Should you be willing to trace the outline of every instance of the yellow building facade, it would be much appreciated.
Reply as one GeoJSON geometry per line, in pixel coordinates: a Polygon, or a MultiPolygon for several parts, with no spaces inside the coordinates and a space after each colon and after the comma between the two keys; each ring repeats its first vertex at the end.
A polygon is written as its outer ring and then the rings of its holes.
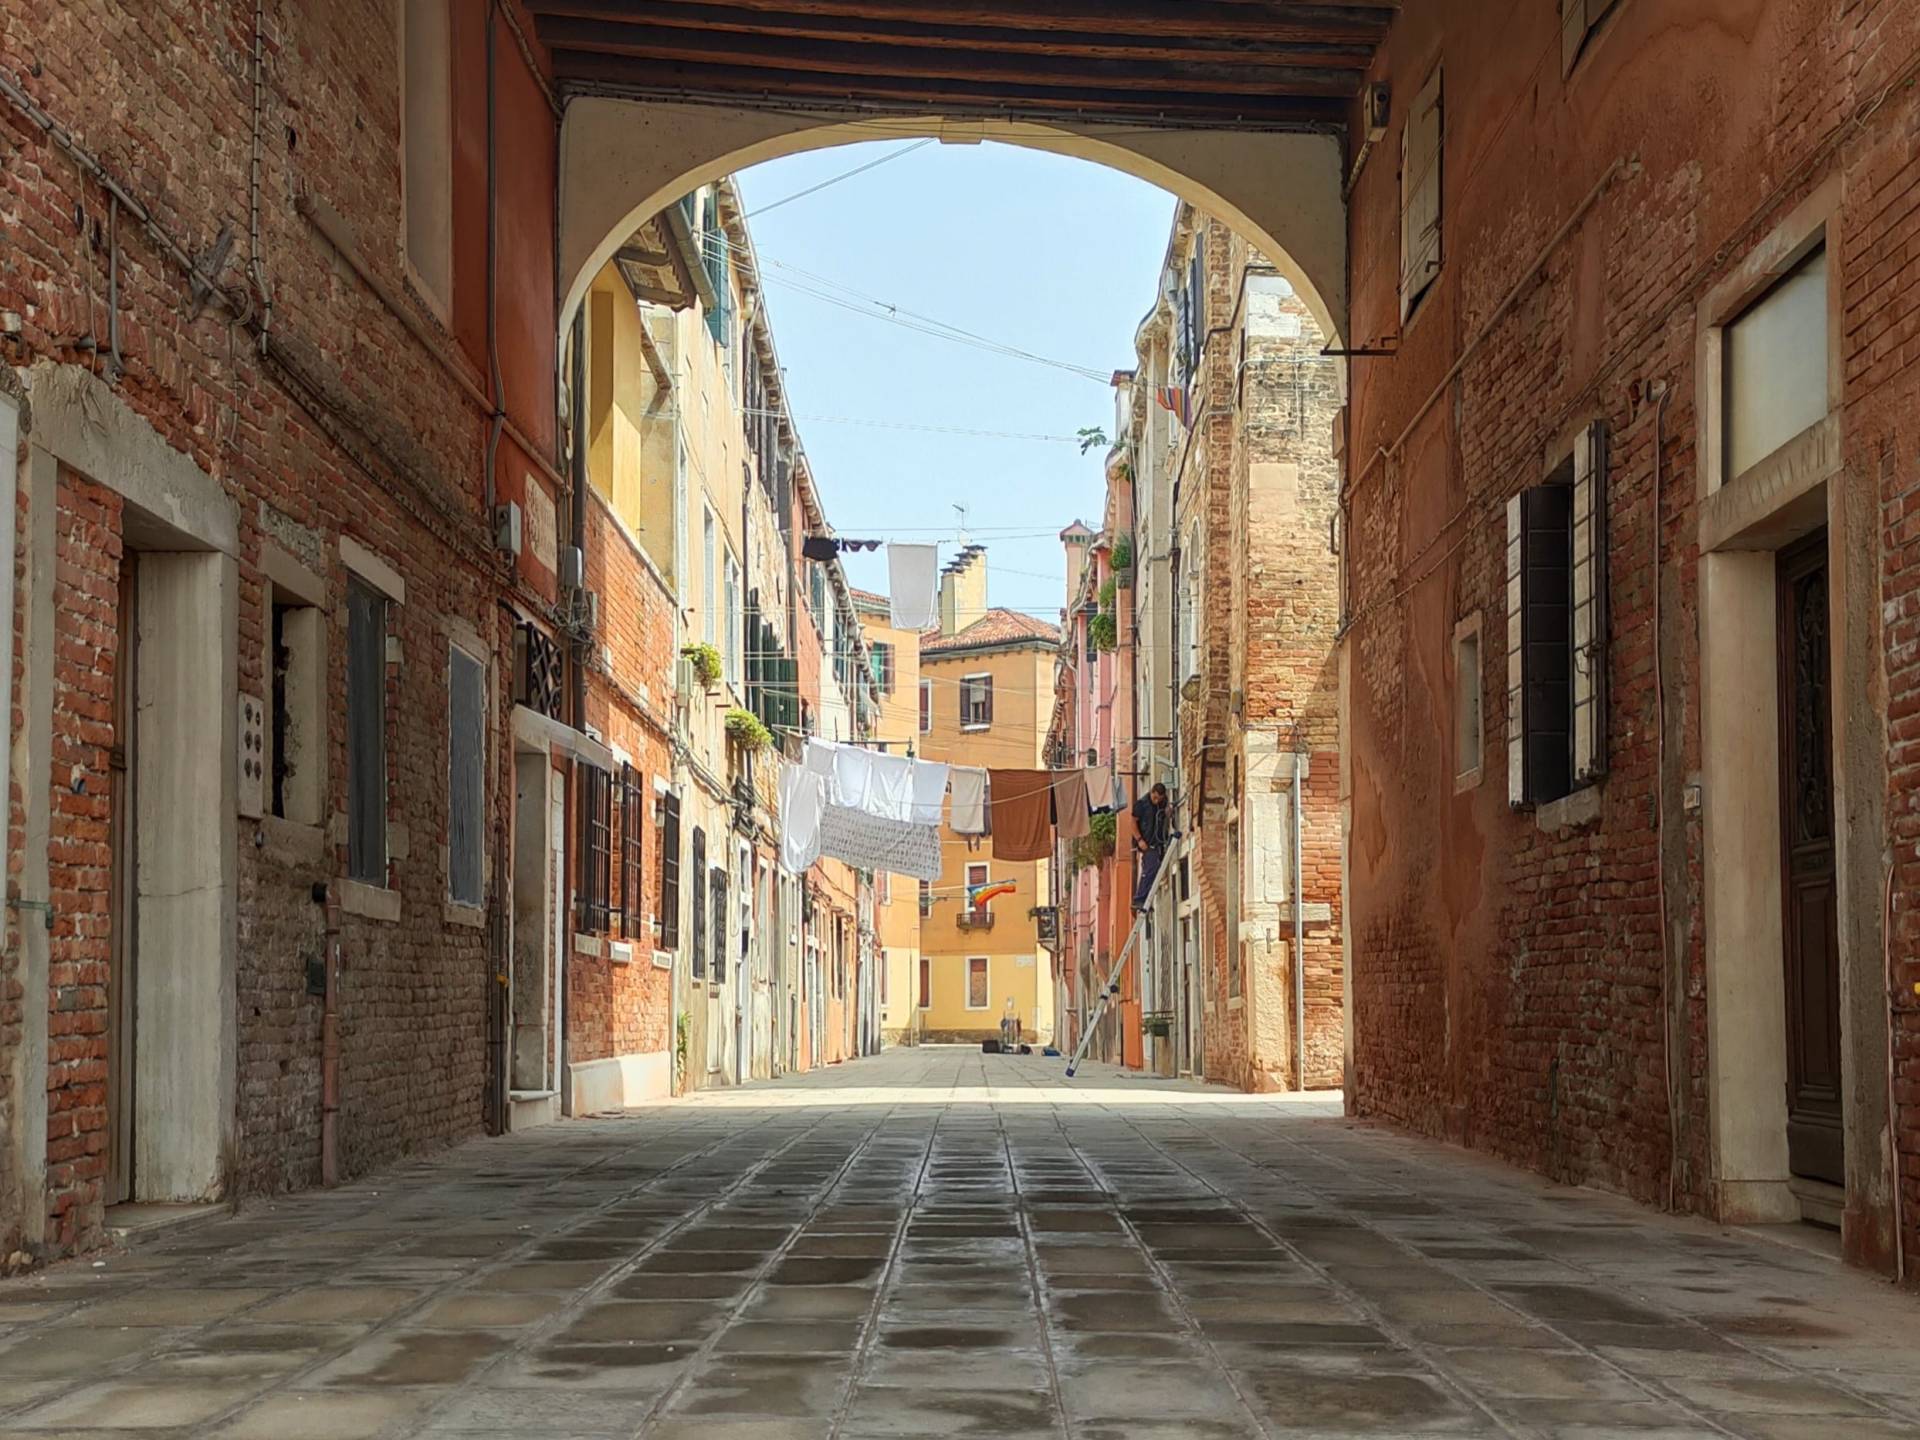
{"type": "MultiPolygon", "coordinates": [[[[875,740],[890,753],[920,753],[919,714],[920,672],[920,632],[900,629],[891,624],[891,606],[886,596],[854,589],[853,598],[880,697],[875,740]]],[[[907,877],[883,874],[875,877],[875,924],[881,964],[880,1003],[882,1038],[887,1046],[918,1043],[921,1016],[915,1001],[921,946],[921,917],[917,882],[907,877]]]]}
{"type": "MultiPolygon", "coordinates": [[[[1037,911],[1054,904],[1048,860],[1009,862],[995,858],[990,837],[972,844],[942,824],[942,879],[921,893],[920,958],[913,993],[922,1035],[930,1041],[997,1038],[1003,1018],[1015,1016],[1027,1041],[1050,1043],[1055,1026],[1048,955],[1040,943],[1037,911]],[[1013,887],[979,908],[968,904],[968,886],[988,881],[1013,887]]],[[[921,638],[918,707],[920,755],[955,765],[1042,769],[1059,636],[1057,627],[1027,615],[987,606],[986,552],[969,546],[942,573],[939,629],[921,638]]]]}

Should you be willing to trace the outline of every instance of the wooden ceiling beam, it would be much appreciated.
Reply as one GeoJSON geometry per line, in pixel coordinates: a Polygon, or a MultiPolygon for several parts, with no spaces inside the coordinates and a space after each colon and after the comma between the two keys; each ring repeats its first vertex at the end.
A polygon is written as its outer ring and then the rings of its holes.
{"type": "Polygon", "coordinates": [[[762,34],[724,33],[544,16],[538,23],[540,36],[565,74],[575,54],[598,54],[643,62],[668,62],[818,73],[859,78],[877,75],[944,81],[1042,85],[1073,89],[1140,89],[1197,93],[1347,97],[1355,93],[1363,72],[1357,63],[1345,69],[1185,60],[1119,60],[1058,56],[1012,55],[991,50],[956,51],[913,46],[796,40],[762,34]]]}
{"type": "MultiPolygon", "coordinates": [[[[1148,36],[1163,39],[1237,39],[1260,43],[1378,44],[1398,9],[1398,0],[1351,0],[1347,3],[1289,3],[1285,0],[1049,0],[1043,5],[1024,0],[948,0],[940,5],[917,0],[724,0],[728,7],[780,18],[790,23],[805,18],[834,17],[880,23],[1001,28],[1032,33],[1072,31],[1148,36]]],[[[533,14],[578,15],[628,21],[652,21],[662,9],[704,0],[526,0],[533,14]]]]}
{"type": "Polygon", "coordinates": [[[666,61],[639,66],[630,58],[565,51],[555,59],[562,83],[600,93],[643,95],[688,92],[753,104],[784,99],[840,104],[869,102],[903,109],[994,115],[1010,113],[1181,120],[1273,126],[1330,127],[1344,123],[1348,101],[1340,97],[1147,91],[1134,87],[1111,89],[870,74],[853,77],[755,67],[666,61]]]}
{"type": "Polygon", "coordinates": [[[678,0],[653,6],[643,22],[620,18],[606,0],[543,0],[542,13],[550,18],[621,24],[633,23],[709,32],[751,34],[845,43],[867,43],[1112,59],[1192,59],[1225,63],[1274,64],[1363,70],[1371,61],[1373,46],[1364,40],[1333,41],[1137,35],[1104,31],[1040,30],[879,21],[827,15],[800,15],[754,10],[728,0],[678,0]]]}

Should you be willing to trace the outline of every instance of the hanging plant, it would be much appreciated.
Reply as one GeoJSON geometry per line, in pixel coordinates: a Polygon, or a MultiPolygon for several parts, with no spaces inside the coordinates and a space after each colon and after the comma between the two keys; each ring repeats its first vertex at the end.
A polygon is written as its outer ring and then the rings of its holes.
{"type": "Polygon", "coordinates": [[[1101,609],[1110,610],[1114,608],[1117,591],[1117,580],[1110,575],[1103,583],[1099,595],[1101,609]]]}
{"type": "Polygon", "coordinates": [[[727,736],[733,742],[750,751],[763,750],[772,744],[773,737],[771,732],[758,716],[746,709],[735,707],[728,711],[724,722],[727,736]]]}
{"type": "Polygon", "coordinates": [[[675,1015],[675,1049],[674,1054],[675,1088],[681,1091],[684,1087],[689,1050],[690,1024],[687,1012],[681,1011],[675,1015]]]}
{"type": "Polygon", "coordinates": [[[1123,532],[1113,540],[1110,553],[1110,564],[1115,571],[1130,571],[1134,562],[1134,548],[1132,536],[1123,532]]]}
{"type": "Polygon", "coordinates": [[[1088,629],[1089,638],[1096,652],[1113,652],[1117,647],[1117,622],[1113,611],[1102,611],[1094,616],[1089,622],[1088,629]]]}
{"type": "Polygon", "coordinates": [[[1098,814],[1089,818],[1089,834],[1076,839],[1071,843],[1070,860],[1076,870],[1096,865],[1113,855],[1116,850],[1116,820],[1113,814],[1098,814]]]}
{"type": "Polygon", "coordinates": [[[720,681],[723,671],[723,660],[716,646],[704,642],[685,647],[682,653],[691,661],[696,678],[704,687],[711,688],[720,681]]]}

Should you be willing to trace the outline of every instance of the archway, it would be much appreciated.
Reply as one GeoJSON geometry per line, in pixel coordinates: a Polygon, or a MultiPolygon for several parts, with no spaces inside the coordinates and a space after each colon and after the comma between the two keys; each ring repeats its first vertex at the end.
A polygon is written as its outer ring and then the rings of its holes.
{"type": "Polygon", "coordinates": [[[863,141],[933,137],[947,143],[997,142],[1048,151],[1109,166],[1159,186],[1234,228],[1262,250],[1300,295],[1334,346],[1346,335],[1346,222],[1341,187],[1341,146],[1334,136],[1320,133],[1167,128],[1107,122],[1043,123],[1023,120],[928,117],[838,119],[778,110],[579,96],[568,105],[561,140],[559,270],[565,293],[559,316],[562,337],[593,278],[638,225],[702,184],[768,160],[863,141]]]}

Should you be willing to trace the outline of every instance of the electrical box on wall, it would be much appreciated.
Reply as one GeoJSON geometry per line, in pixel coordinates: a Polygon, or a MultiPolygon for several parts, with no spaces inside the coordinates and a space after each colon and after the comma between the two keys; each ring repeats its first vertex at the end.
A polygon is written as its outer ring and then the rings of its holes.
{"type": "Polygon", "coordinates": [[[562,589],[578,589],[584,586],[584,556],[580,547],[569,545],[561,548],[558,563],[558,578],[562,589]]]}
{"type": "Polygon", "coordinates": [[[496,505],[494,512],[495,547],[515,557],[520,555],[523,544],[523,512],[517,503],[508,502],[496,505]]]}
{"type": "Polygon", "coordinates": [[[264,812],[265,784],[265,705],[260,699],[242,693],[238,698],[238,814],[248,818],[260,818],[264,812]]]}

